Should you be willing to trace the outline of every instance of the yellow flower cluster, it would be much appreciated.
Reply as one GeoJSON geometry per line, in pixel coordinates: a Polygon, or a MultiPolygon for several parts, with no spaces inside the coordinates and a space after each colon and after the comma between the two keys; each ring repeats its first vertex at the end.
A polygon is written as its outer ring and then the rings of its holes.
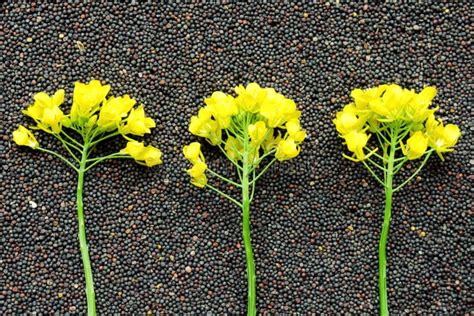
{"type": "Polygon", "coordinates": [[[192,168],[188,169],[187,172],[191,177],[191,183],[199,187],[202,188],[207,184],[207,178],[205,174],[207,167],[204,157],[201,151],[201,145],[197,141],[183,147],[183,153],[186,159],[187,159],[193,164],[192,168]]]}
{"type": "MultiPolygon", "coordinates": [[[[110,90],[110,85],[103,85],[97,80],[93,80],[87,83],[76,82],[74,88],[72,106],[69,114],[64,114],[60,107],[64,100],[64,90],[58,90],[51,96],[44,92],[36,93],[33,98],[35,102],[22,112],[33,119],[37,123],[32,129],[40,129],[51,134],[60,135],[63,127],[72,129],[80,133],[87,138],[109,134],[120,134],[130,142],[122,152],[149,166],[161,163],[161,154],[158,149],[135,141],[127,135],[143,136],[156,126],[152,118],[146,116],[143,105],[134,108],[137,102],[128,95],[106,98],[110,90]]],[[[25,145],[35,148],[38,144],[31,132],[21,126],[14,133],[14,141],[19,145],[25,145]]]]}
{"type": "Polygon", "coordinates": [[[34,104],[30,106],[25,110],[22,110],[24,114],[31,117],[37,123],[37,127],[49,133],[58,134],[61,130],[65,115],[59,107],[64,101],[64,90],[60,89],[61,90],[56,91],[53,96],[50,96],[44,92],[41,92],[34,95],[34,104]]]}
{"type": "Polygon", "coordinates": [[[146,146],[141,142],[133,141],[129,141],[124,149],[121,150],[120,153],[129,155],[133,158],[140,164],[147,165],[145,166],[152,167],[162,163],[161,158],[162,154],[160,150],[152,146],[146,146]]]}
{"type": "MultiPolygon", "coordinates": [[[[300,126],[299,119],[301,112],[297,110],[295,102],[278,93],[272,88],[262,88],[256,83],[251,83],[246,86],[240,85],[234,89],[237,94],[236,98],[221,91],[215,92],[203,101],[207,105],[200,109],[198,115],[192,117],[189,129],[192,134],[206,138],[213,145],[220,145],[223,141],[223,130],[232,133],[236,131],[242,132],[243,126],[248,130],[244,132],[249,136],[254,147],[262,146],[265,152],[278,147],[278,159],[283,160],[293,158],[299,154],[299,144],[305,139],[305,133],[300,126]],[[281,136],[281,132],[274,133],[274,129],[288,130],[285,136],[281,136]]],[[[241,139],[235,136],[226,138],[225,143],[228,153],[237,160],[241,158],[241,153],[243,145],[241,139]]]]}
{"type": "MultiPolygon", "coordinates": [[[[246,86],[240,85],[234,89],[236,96],[229,95],[221,91],[214,92],[211,96],[204,100],[205,106],[200,109],[197,115],[191,117],[189,131],[194,135],[206,138],[209,143],[215,146],[223,147],[228,157],[235,162],[244,160],[245,152],[250,163],[258,164],[260,157],[264,154],[274,153],[276,160],[283,161],[296,157],[300,151],[300,144],[306,138],[306,133],[301,127],[299,119],[301,112],[297,110],[295,102],[278,93],[272,88],[262,88],[256,83],[251,83],[246,86]]],[[[194,164],[197,176],[201,176],[206,169],[202,163],[194,164]]]]}
{"type": "Polygon", "coordinates": [[[441,119],[435,119],[436,108],[430,108],[437,91],[435,87],[426,87],[419,94],[413,90],[405,89],[395,84],[390,84],[364,90],[358,89],[353,90],[351,94],[353,102],[347,105],[338,113],[333,121],[337,130],[344,139],[349,151],[353,153],[352,159],[359,161],[364,160],[374,152],[366,149],[370,134],[383,132],[387,126],[398,126],[400,130],[405,129],[410,133],[405,143],[401,140],[401,148],[406,157],[411,160],[421,158],[430,146],[440,155],[445,152],[452,151],[452,147],[456,144],[461,134],[459,129],[456,125],[450,124],[444,126],[441,119]]]}

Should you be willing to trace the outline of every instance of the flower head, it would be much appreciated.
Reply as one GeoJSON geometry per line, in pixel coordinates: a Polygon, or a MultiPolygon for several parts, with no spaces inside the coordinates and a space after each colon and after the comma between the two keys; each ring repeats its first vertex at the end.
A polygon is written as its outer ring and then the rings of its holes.
{"type": "Polygon", "coordinates": [[[202,155],[201,150],[201,144],[197,142],[193,142],[193,143],[183,147],[183,153],[186,159],[187,159],[193,164],[201,160],[202,155]]]}
{"type": "Polygon", "coordinates": [[[428,139],[424,134],[424,133],[420,131],[415,131],[408,139],[405,146],[404,147],[402,142],[402,147],[403,152],[407,157],[410,161],[411,160],[417,159],[424,155],[427,149],[428,145],[428,139]]]}
{"type": "Polygon", "coordinates": [[[143,142],[129,141],[124,149],[120,151],[121,154],[125,154],[130,156],[134,159],[139,163],[143,164],[149,167],[151,167],[162,163],[161,157],[162,155],[160,150],[152,146],[145,146],[143,142]]]}
{"type": "Polygon", "coordinates": [[[111,97],[104,102],[100,108],[97,124],[101,130],[106,131],[111,131],[117,128],[121,122],[123,118],[125,118],[136,103],[137,102],[128,95],[125,95],[120,97],[111,97]]]}
{"type": "Polygon", "coordinates": [[[37,127],[49,133],[58,134],[61,130],[65,115],[59,107],[64,101],[64,90],[60,89],[54,93],[54,95],[50,96],[44,92],[37,93],[33,97],[35,101],[33,105],[29,106],[26,110],[22,110],[24,114],[32,118],[37,123],[37,127]]]}
{"type": "Polygon", "coordinates": [[[142,136],[146,133],[151,133],[151,128],[154,128],[156,125],[153,119],[145,116],[144,106],[142,104],[137,108],[131,110],[129,115],[126,120],[126,124],[120,125],[119,132],[125,135],[127,134],[131,134],[135,135],[142,136]]]}
{"type": "Polygon", "coordinates": [[[30,130],[21,125],[13,132],[13,140],[17,145],[22,146],[26,146],[30,147],[34,149],[38,147],[39,145],[38,141],[36,139],[30,130]]]}
{"type": "MultiPolygon", "coordinates": [[[[245,168],[256,167],[272,154],[279,162],[297,157],[300,151],[300,145],[306,137],[306,132],[302,129],[299,118],[301,114],[294,101],[286,97],[272,88],[265,88],[255,83],[250,83],[246,86],[242,85],[235,87],[235,97],[222,91],[216,91],[204,101],[206,105],[200,108],[198,114],[191,117],[189,131],[194,135],[205,138],[211,145],[218,146],[229,160],[241,170],[245,168]]],[[[194,170],[203,170],[204,157],[200,151],[198,146],[193,143],[184,147],[183,152],[185,156],[193,165],[194,170]]],[[[200,177],[192,177],[193,183],[201,185],[208,182],[204,175],[200,177]]],[[[214,171],[208,170],[212,175],[216,175],[214,171]]]]}
{"type": "Polygon", "coordinates": [[[187,172],[191,177],[191,183],[200,188],[203,188],[207,183],[207,178],[205,172],[207,169],[207,165],[203,162],[200,161],[193,165],[193,167],[187,170],[187,172]]]}
{"type": "Polygon", "coordinates": [[[73,105],[72,103],[70,118],[72,122],[81,125],[85,123],[90,117],[96,113],[99,108],[100,104],[104,101],[107,95],[110,90],[110,85],[103,85],[97,80],[92,80],[87,84],[85,84],[80,82],[76,82],[73,94],[73,105]]]}
{"type": "Polygon", "coordinates": [[[397,143],[401,142],[401,148],[405,156],[410,160],[419,158],[427,152],[428,146],[434,149],[442,158],[441,153],[451,151],[461,134],[457,125],[449,124],[445,127],[441,121],[435,118],[435,113],[438,108],[430,108],[437,91],[435,87],[426,87],[417,93],[413,90],[403,88],[396,84],[387,84],[365,90],[354,89],[351,94],[354,102],[347,105],[338,113],[333,121],[341,137],[345,139],[348,149],[354,153],[356,162],[366,158],[377,150],[368,148],[368,140],[371,134],[376,134],[379,142],[385,142],[385,144],[379,144],[381,150],[385,152],[391,138],[395,136],[397,143]]]}

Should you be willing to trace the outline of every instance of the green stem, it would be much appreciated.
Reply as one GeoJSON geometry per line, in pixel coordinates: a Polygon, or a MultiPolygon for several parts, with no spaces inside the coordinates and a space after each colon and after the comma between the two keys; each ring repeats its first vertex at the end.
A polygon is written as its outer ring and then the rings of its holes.
{"type": "Polygon", "coordinates": [[[86,163],[92,162],[90,165],[85,168],[85,172],[89,170],[99,163],[105,160],[110,159],[132,159],[132,157],[128,155],[123,155],[119,153],[115,153],[107,156],[99,157],[87,160],[86,163]]]}
{"type": "Polygon", "coordinates": [[[92,271],[88,248],[86,237],[86,233],[83,204],[83,183],[87,160],[87,151],[90,144],[86,143],[83,150],[78,173],[77,194],[77,206],[78,226],[79,232],[78,234],[85,278],[87,303],[88,309],[88,316],[95,316],[96,312],[95,295],[93,281],[92,271]]]}
{"type": "Polygon", "coordinates": [[[207,171],[214,176],[232,185],[239,187],[241,187],[241,184],[239,184],[229,179],[224,177],[213,171],[209,168],[207,168],[207,171]]]}
{"type": "Polygon", "coordinates": [[[391,219],[391,215],[393,186],[394,164],[397,141],[398,133],[398,126],[391,134],[390,151],[387,163],[387,169],[385,173],[385,201],[384,220],[381,232],[381,235],[379,243],[379,285],[380,307],[380,316],[389,316],[388,307],[387,287],[386,276],[386,247],[391,219]]]}
{"type": "Polygon", "coordinates": [[[79,151],[80,152],[82,152],[78,147],[73,145],[74,144],[69,143],[63,139],[58,135],[57,134],[53,134],[62,144],[63,146],[68,152],[75,161],[79,163],[80,161],[77,156],[71,149],[70,147],[79,151]]]}
{"type": "Polygon", "coordinates": [[[381,185],[385,187],[386,185],[376,174],[364,160],[362,162],[366,168],[370,173],[381,185]]]}
{"type": "MultiPolygon", "coordinates": [[[[114,133],[109,134],[97,140],[95,140],[90,143],[90,147],[91,147],[105,140],[115,136],[121,133],[117,132],[114,132],[114,133]]],[[[94,137],[96,136],[94,132],[94,137]]]]}
{"type": "Polygon", "coordinates": [[[416,171],[405,181],[394,189],[393,188],[393,192],[395,192],[399,190],[408,183],[419,173],[426,163],[433,151],[434,150],[429,150],[425,157],[425,158],[416,171]]]}
{"type": "Polygon", "coordinates": [[[250,204],[253,200],[253,199],[255,191],[255,187],[256,183],[255,178],[256,177],[255,168],[254,168],[252,172],[252,181],[250,182],[252,187],[251,189],[250,200],[250,204]]]}
{"type": "Polygon", "coordinates": [[[215,192],[221,195],[235,204],[240,207],[242,207],[242,204],[233,198],[223,192],[215,187],[209,184],[206,184],[206,187],[209,188],[215,192]]]}
{"type": "Polygon", "coordinates": [[[250,227],[250,208],[249,185],[250,187],[249,178],[249,173],[252,166],[249,162],[249,141],[247,133],[247,129],[244,130],[244,147],[242,179],[242,204],[243,218],[242,231],[246,256],[248,288],[247,316],[256,316],[256,282],[255,267],[251,242],[250,227]]]}
{"type": "MultiPolygon", "coordinates": [[[[256,177],[253,177],[253,180],[249,183],[254,184],[256,184],[255,183],[273,164],[276,160],[276,158],[275,158],[271,160],[264,168],[256,177]]],[[[255,170],[254,168],[253,170],[255,170]]]]}
{"type": "Polygon", "coordinates": [[[77,172],[79,172],[79,169],[75,166],[67,159],[63,156],[55,152],[41,147],[37,147],[36,149],[37,149],[44,152],[51,154],[55,156],[64,162],[73,169],[77,172]]]}
{"type": "Polygon", "coordinates": [[[83,144],[80,143],[72,137],[62,130],[61,133],[62,134],[64,135],[79,148],[83,148],[83,144]]]}
{"type": "Polygon", "coordinates": [[[373,164],[376,167],[381,170],[385,172],[385,168],[381,166],[371,159],[369,158],[366,159],[366,160],[373,164]]]}

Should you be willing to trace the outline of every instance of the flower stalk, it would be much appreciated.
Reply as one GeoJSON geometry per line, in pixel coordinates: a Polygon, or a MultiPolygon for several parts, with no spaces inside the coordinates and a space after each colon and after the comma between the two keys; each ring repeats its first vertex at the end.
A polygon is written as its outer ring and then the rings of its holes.
{"type": "Polygon", "coordinates": [[[205,99],[206,106],[200,109],[198,115],[192,117],[189,129],[192,134],[205,138],[210,144],[218,147],[235,168],[240,184],[208,168],[200,145],[197,141],[183,147],[184,157],[194,166],[186,171],[191,177],[191,183],[200,188],[208,188],[231,201],[242,210],[242,235],[245,250],[247,273],[247,315],[255,316],[257,312],[256,301],[256,280],[255,265],[251,240],[250,213],[250,207],[255,191],[256,182],[269,168],[276,160],[283,161],[291,159],[297,156],[300,150],[299,146],[306,136],[305,131],[301,128],[299,120],[300,113],[296,108],[296,104],[270,88],[261,88],[257,83],[250,83],[247,87],[239,86],[235,88],[238,97],[233,97],[220,91],[213,93],[211,97],[205,99]],[[241,192],[241,202],[208,183],[206,172],[219,180],[239,188],[241,192]],[[257,175],[256,170],[265,159],[273,155],[274,157],[257,175]]]}
{"type": "Polygon", "coordinates": [[[388,300],[387,293],[386,270],[386,247],[390,225],[392,204],[392,190],[394,171],[394,164],[398,133],[396,131],[392,136],[390,146],[390,151],[384,172],[385,201],[384,218],[379,244],[379,252],[378,256],[379,264],[379,285],[380,307],[380,315],[384,316],[388,315],[388,300]]]}
{"type": "Polygon", "coordinates": [[[378,183],[384,188],[385,198],[384,219],[380,235],[378,259],[379,267],[379,287],[380,315],[389,316],[389,311],[387,289],[387,266],[386,253],[392,210],[392,202],[393,194],[401,189],[416,177],[434,151],[444,161],[443,153],[452,151],[461,134],[459,128],[453,124],[444,125],[441,119],[436,119],[434,115],[438,108],[430,109],[432,101],[436,94],[436,89],[432,87],[425,87],[420,93],[416,93],[412,90],[404,89],[394,84],[371,88],[366,90],[356,89],[352,91],[351,95],[354,101],[344,107],[342,111],[338,112],[333,122],[352,155],[342,155],[355,162],[361,162],[378,183]],[[400,172],[407,161],[413,161],[425,157],[415,171],[404,181],[394,187],[396,181],[395,176],[400,172]],[[368,142],[372,135],[375,135],[373,143],[368,142]]]}
{"type": "Polygon", "coordinates": [[[247,311],[247,315],[252,316],[256,315],[256,283],[255,266],[251,241],[250,224],[250,207],[249,184],[249,173],[251,166],[249,163],[249,143],[247,134],[245,131],[244,138],[243,160],[242,183],[242,217],[243,221],[242,226],[242,232],[246,257],[247,277],[248,292],[247,311]]]}
{"type": "Polygon", "coordinates": [[[78,172],[77,190],[76,199],[77,208],[78,226],[78,235],[85,279],[87,304],[88,316],[92,316],[96,315],[96,310],[95,295],[92,271],[86,235],[86,231],[84,214],[83,199],[83,187],[85,171],[86,170],[88,145],[87,142],[83,148],[81,159],[78,172]]]}
{"type": "Polygon", "coordinates": [[[127,96],[106,98],[110,88],[108,85],[103,85],[96,79],[87,84],[76,82],[73,97],[73,103],[70,113],[65,115],[59,107],[64,102],[64,90],[58,90],[52,97],[43,92],[34,95],[35,102],[22,112],[34,120],[36,124],[31,129],[41,130],[57,138],[70,157],[66,157],[53,150],[42,148],[31,131],[21,125],[13,133],[13,141],[20,146],[27,146],[52,155],[63,161],[77,173],[77,188],[76,195],[78,230],[78,236],[85,280],[88,316],[96,316],[96,304],[92,268],[87,241],[83,197],[85,173],[99,163],[111,159],[117,159],[121,158],[134,159],[138,163],[151,167],[161,163],[161,152],[153,146],[146,146],[130,137],[130,135],[141,136],[150,132],[150,128],[155,126],[155,122],[144,114],[143,105],[133,109],[136,101],[127,96]],[[120,151],[105,156],[89,158],[95,148],[100,142],[118,135],[123,136],[128,142],[126,147],[120,151]],[[78,138],[82,139],[82,143],[69,133],[74,132],[78,138]]]}

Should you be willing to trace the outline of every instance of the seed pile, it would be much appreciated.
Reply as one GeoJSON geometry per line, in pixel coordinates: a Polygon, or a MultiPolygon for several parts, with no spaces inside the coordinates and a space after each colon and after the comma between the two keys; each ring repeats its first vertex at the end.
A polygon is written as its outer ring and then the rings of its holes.
{"type": "MultiPolygon", "coordinates": [[[[255,4],[195,5],[129,4],[13,3],[1,4],[0,64],[2,71],[1,115],[3,124],[0,151],[2,163],[0,201],[1,242],[0,313],[84,313],[86,309],[81,261],[78,247],[75,207],[75,175],[55,158],[12,145],[10,134],[17,125],[28,123],[19,111],[31,103],[33,93],[67,87],[66,94],[71,95],[73,81],[103,80],[112,86],[116,95],[127,93],[144,104],[158,125],[146,141],[162,150],[164,164],[151,170],[128,161],[109,161],[86,175],[85,196],[87,231],[95,280],[98,312],[107,313],[244,313],[246,305],[245,257],[241,239],[240,210],[214,194],[194,188],[183,170],[188,166],[181,153],[182,145],[195,140],[186,130],[191,116],[196,114],[205,97],[216,90],[231,91],[232,87],[254,81],[273,88],[296,101],[303,113],[300,119],[309,136],[297,158],[275,168],[260,180],[252,208],[252,236],[257,270],[258,310],[263,313],[376,313],[378,309],[377,270],[378,237],[383,216],[383,192],[363,168],[341,157],[342,145],[330,120],[350,99],[350,90],[392,82],[418,90],[432,84],[439,90],[435,101],[445,122],[458,124],[463,133],[455,152],[447,156],[444,163],[434,156],[416,180],[394,196],[393,217],[388,248],[389,303],[393,314],[413,313],[462,314],[472,309],[473,287],[470,271],[470,240],[472,224],[470,170],[473,166],[470,119],[472,91],[469,85],[471,58],[469,33],[472,3],[442,4],[337,5],[332,3],[259,5],[255,4]]],[[[232,172],[212,146],[203,147],[205,154],[220,172],[232,172]]],[[[38,140],[47,147],[59,148],[54,139],[38,134],[38,140]]],[[[109,142],[110,150],[124,147],[119,140],[109,142]]]]}

